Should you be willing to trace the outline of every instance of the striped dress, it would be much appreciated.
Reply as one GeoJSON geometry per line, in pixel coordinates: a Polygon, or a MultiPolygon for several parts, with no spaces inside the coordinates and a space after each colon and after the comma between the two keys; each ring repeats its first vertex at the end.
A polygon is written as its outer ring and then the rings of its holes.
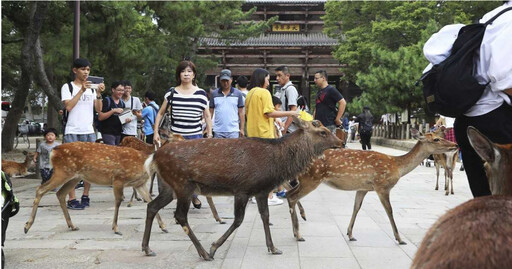
{"type": "MultiPolygon", "coordinates": [[[[202,89],[199,89],[191,95],[185,95],[181,94],[177,91],[174,92],[172,103],[172,117],[174,122],[171,127],[171,131],[176,134],[179,134],[185,136],[197,135],[202,134],[203,131],[201,122],[204,110],[208,108],[208,100],[206,92],[202,89]]],[[[170,92],[165,94],[165,99],[169,101],[170,92]]]]}

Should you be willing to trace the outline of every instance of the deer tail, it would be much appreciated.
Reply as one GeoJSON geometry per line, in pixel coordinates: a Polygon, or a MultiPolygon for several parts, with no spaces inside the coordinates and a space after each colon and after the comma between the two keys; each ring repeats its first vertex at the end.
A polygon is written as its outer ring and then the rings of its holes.
{"type": "Polygon", "coordinates": [[[144,164],[144,167],[147,173],[150,177],[156,172],[156,164],[155,166],[153,159],[154,161],[154,153],[147,158],[144,164]]]}

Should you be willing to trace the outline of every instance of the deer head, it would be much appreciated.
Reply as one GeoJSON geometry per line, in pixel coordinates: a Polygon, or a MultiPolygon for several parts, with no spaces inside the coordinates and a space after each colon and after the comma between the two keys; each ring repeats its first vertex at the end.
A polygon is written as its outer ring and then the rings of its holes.
{"type": "Polygon", "coordinates": [[[484,165],[491,190],[493,195],[500,194],[505,194],[512,195],[512,144],[502,145],[493,143],[491,140],[477,130],[476,128],[469,126],[467,130],[468,139],[471,145],[480,157],[485,163],[484,165]]]}
{"type": "Polygon", "coordinates": [[[457,149],[457,144],[444,139],[440,137],[434,133],[429,133],[423,134],[416,129],[412,128],[411,131],[412,137],[418,140],[422,145],[427,153],[432,154],[439,154],[457,149]]]}
{"type": "Polygon", "coordinates": [[[343,146],[343,142],[334,135],[333,135],[331,131],[322,125],[320,121],[315,120],[310,122],[308,121],[304,121],[294,116],[293,121],[298,127],[304,131],[307,138],[309,138],[312,143],[315,147],[315,154],[321,154],[325,150],[331,148],[339,148],[343,146]]]}

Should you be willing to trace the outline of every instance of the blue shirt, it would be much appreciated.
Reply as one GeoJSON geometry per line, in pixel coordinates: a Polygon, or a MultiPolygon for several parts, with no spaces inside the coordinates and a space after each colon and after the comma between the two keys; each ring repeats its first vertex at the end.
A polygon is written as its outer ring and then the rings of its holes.
{"type": "Polygon", "coordinates": [[[157,113],[158,113],[159,107],[154,101],[151,101],[142,111],[142,117],[144,120],[144,124],[143,128],[145,135],[150,135],[154,133],[153,129],[153,125],[154,125],[157,113]]]}
{"type": "Polygon", "coordinates": [[[212,92],[211,97],[210,104],[210,108],[214,108],[214,112],[215,118],[213,126],[213,132],[237,132],[240,130],[238,109],[244,107],[244,97],[242,92],[232,87],[229,93],[225,96],[220,88],[212,92]]]}

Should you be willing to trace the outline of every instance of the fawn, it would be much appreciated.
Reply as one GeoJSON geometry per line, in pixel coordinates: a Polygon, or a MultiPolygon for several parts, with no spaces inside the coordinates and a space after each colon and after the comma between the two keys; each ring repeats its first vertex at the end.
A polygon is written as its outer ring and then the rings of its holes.
{"type": "Polygon", "coordinates": [[[11,177],[16,175],[20,176],[24,176],[28,174],[28,169],[32,161],[35,154],[35,153],[31,152],[23,151],[23,155],[25,155],[25,160],[23,163],[19,163],[14,161],[7,161],[2,159],[2,171],[7,175],[11,177]]]}
{"type": "MultiPolygon", "coordinates": [[[[68,226],[73,230],[79,230],[71,221],[70,216],[65,201],[65,197],[81,178],[90,183],[107,186],[112,186],[115,199],[115,210],[112,228],[116,234],[120,234],[117,223],[119,208],[123,198],[123,188],[126,186],[133,186],[139,193],[147,203],[151,200],[146,184],[149,178],[149,175],[144,168],[144,163],[147,159],[147,155],[141,152],[131,148],[113,146],[100,143],[82,142],[74,142],[60,145],[51,152],[50,157],[54,172],[51,178],[46,182],[37,188],[35,198],[31,215],[24,228],[25,233],[27,233],[35,219],[39,202],[44,194],[53,189],[62,186],[56,194],[58,199],[68,226]]],[[[163,232],[167,232],[165,225],[159,216],[157,216],[158,223],[163,232]]]]}
{"type": "Polygon", "coordinates": [[[390,221],[395,238],[400,244],[406,244],[400,237],[393,216],[389,196],[391,190],[401,177],[413,170],[425,158],[431,154],[440,153],[456,149],[458,145],[430,133],[420,136],[418,130],[412,129],[411,131],[418,141],[411,151],[402,156],[390,156],[379,152],[347,149],[335,150],[325,150],[323,158],[316,159],[306,171],[299,178],[299,185],[287,193],[287,197],[290,209],[294,235],[298,241],[305,241],[299,231],[299,226],[295,208],[297,201],[315,189],[323,182],[331,187],[341,190],[350,190],[357,191],[352,216],[347,233],[351,242],[356,240],[352,235],[352,231],[357,214],[368,191],[376,191],[390,221]]]}

